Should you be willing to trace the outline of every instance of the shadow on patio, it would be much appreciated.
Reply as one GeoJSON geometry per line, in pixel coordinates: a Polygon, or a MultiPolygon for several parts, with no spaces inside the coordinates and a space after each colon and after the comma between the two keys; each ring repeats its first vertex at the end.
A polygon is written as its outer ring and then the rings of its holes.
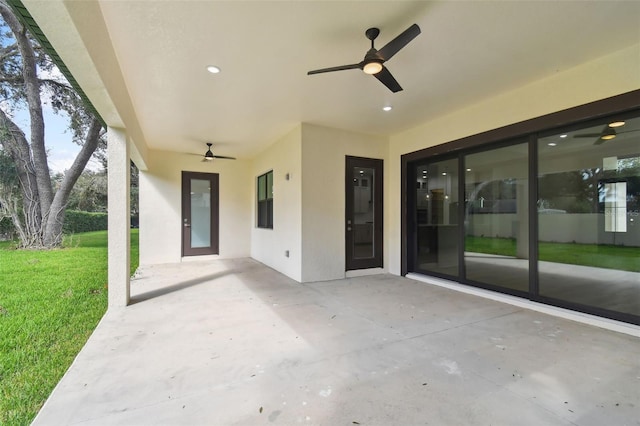
{"type": "Polygon", "coordinates": [[[203,424],[216,425],[293,424],[360,425],[467,424],[631,424],[640,419],[640,341],[636,338],[395,276],[381,275],[307,284],[298,283],[250,259],[239,259],[164,265],[146,269],[132,284],[133,306],[108,312],[37,418],[34,424],[203,424]]]}

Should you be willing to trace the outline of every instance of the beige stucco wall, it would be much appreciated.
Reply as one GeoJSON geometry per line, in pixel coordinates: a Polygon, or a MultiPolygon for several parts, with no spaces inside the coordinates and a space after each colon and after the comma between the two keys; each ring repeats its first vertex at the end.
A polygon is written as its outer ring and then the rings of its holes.
{"type": "Polygon", "coordinates": [[[302,128],[302,260],[302,281],[307,282],[345,278],[345,155],[385,159],[385,179],[384,198],[387,193],[388,183],[386,171],[388,166],[387,155],[387,138],[350,132],[303,123],[302,128]]]}
{"type": "Polygon", "coordinates": [[[385,248],[384,265],[386,270],[395,274],[400,274],[400,158],[403,154],[640,88],[640,44],[612,54],[454,112],[425,122],[421,125],[390,137],[371,136],[308,124],[300,124],[251,160],[200,162],[197,157],[166,152],[150,151],[147,156],[149,170],[140,173],[140,248],[141,264],[180,262],[180,182],[182,170],[220,173],[220,257],[252,257],[296,280],[306,282],[341,278],[345,276],[344,175],[346,155],[384,159],[385,248]],[[274,230],[256,229],[256,177],[270,170],[274,171],[274,230]]]}
{"type": "Polygon", "coordinates": [[[219,173],[219,237],[220,249],[219,258],[229,258],[246,257],[250,255],[251,191],[249,175],[251,170],[249,160],[218,160],[211,162],[202,162],[198,156],[160,151],[148,151],[148,171],[140,171],[139,182],[140,226],[140,265],[181,262],[181,171],[188,171],[214,173],[219,173]]]}
{"type": "Polygon", "coordinates": [[[388,267],[389,273],[400,274],[401,226],[400,206],[401,201],[400,186],[400,157],[404,154],[529,119],[635,90],[640,89],[640,43],[630,47],[530,84],[494,97],[447,115],[435,118],[407,131],[392,136],[390,140],[388,170],[390,185],[389,195],[386,204],[386,215],[389,221],[386,243],[389,248],[388,267]]]}
{"type": "Polygon", "coordinates": [[[301,220],[302,163],[301,158],[301,126],[297,126],[283,137],[275,142],[252,160],[250,174],[250,178],[245,182],[251,193],[248,208],[249,216],[246,223],[251,231],[251,257],[298,281],[301,281],[301,244],[302,239],[301,220]],[[273,214],[274,220],[273,229],[263,229],[257,228],[256,200],[255,200],[257,177],[271,170],[273,171],[273,189],[274,193],[273,214]],[[288,249],[289,257],[284,256],[288,249]],[[285,180],[288,173],[290,180],[285,180]]]}

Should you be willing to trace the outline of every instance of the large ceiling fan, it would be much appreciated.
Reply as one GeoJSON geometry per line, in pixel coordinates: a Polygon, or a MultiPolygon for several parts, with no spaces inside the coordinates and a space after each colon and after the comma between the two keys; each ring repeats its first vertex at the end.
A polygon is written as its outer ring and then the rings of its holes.
{"type": "Polygon", "coordinates": [[[208,161],[212,161],[215,159],[227,159],[233,160],[237,159],[233,157],[214,155],[211,149],[211,148],[213,144],[209,142],[206,143],[206,144],[208,148],[203,157],[202,161],[204,162],[208,161]]]}
{"type": "Polygon", "coordinates": [[[364,58],[361,62],[352,64],[309,71],[308,75],[337,71],[356,69],[361,69],[364,73],[372,75],[381,82],[394,93],[403,90],[402,88],[389,71],[383,64],[390,59],[413,39],[420,34],[421,30],[417,24],[413,24],[409,28],[378,50],[374,47],[374,41],[380,33],[379,28],[369,28],[365,33],[366,37],[371,41],[371,48],[367,52],[364,58]]]}

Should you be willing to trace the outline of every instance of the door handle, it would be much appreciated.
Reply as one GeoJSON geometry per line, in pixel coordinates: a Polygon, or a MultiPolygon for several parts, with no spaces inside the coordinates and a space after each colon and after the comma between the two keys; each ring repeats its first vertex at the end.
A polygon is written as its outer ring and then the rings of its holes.
{"type": "Polygon", "coordinates": [[[191,225],[187,223],[186,224],[185,222],[184,227],[190,227],[191,225]]]}

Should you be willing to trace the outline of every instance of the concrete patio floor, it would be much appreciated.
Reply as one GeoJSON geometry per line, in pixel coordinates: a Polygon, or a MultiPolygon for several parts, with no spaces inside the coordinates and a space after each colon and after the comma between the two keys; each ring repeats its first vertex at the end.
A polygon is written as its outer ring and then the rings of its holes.
{"type": "Polygon", "coordinates": [[[127,308],[109,311],[34,421],[35,425],[133,425],[152,424],[219,425],[305,424],[340,425],[468,425],[640,425],[640,338],[626,335],[388,274],[301,285],[248,258],[165,265],[144,269],[132,283],[133,304],[127,308]]]}

